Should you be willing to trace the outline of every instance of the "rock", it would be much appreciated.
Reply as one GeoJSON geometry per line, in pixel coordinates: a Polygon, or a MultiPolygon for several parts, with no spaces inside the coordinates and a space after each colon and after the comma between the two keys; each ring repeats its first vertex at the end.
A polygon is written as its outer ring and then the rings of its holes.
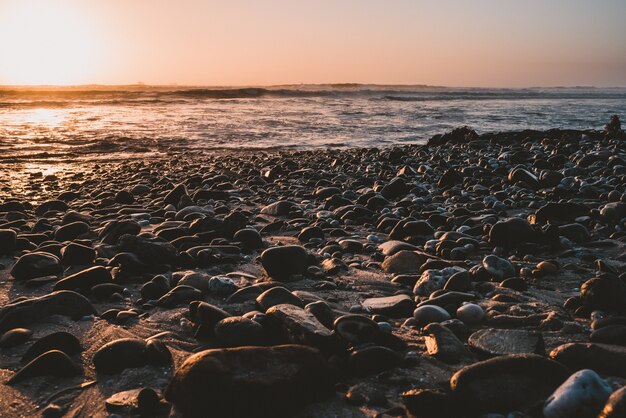
{"type": "Polygon", "coordinates": [[[626,378],[626,347],[606,344],[586,343],[567,343],[556,348],[550,353],[550,357],[565,365],[573,370],[591,369],[599,373],[626,378]]]}
{"type": "Polygon", "coordinates": [[[331,331],[319,322],[315,316],[300,307],[289,304],[280,304],[267,309],[266,313],[268,317],[282,329],[288,335],[291,342],[312,346],[324,351],[332,349],[334,345],[331,331]]]}
{"type": "Polygon", "coordinates": [[[326,327],[333,330],[333,323],[335,319],[335,314],[327,303],[323,301],[316,301],[309,303],[304,307],[306,311],[314,315],[318,320],[321,323],[326,327]]]}
{"type": "Polygon", "coordinates": [[[462,268],[453,266],[454,267],[447,267],[439,270],[437,269],[428,269],[422,272],[420,277],[414,286],[413,293],[420,296],[429,296],[434,292],[443,288],[450,277],[457,273],[464,271],[462,268]]]}
{"type": "Polygon", "coordinates": [[[195,337],[199,339],[206,338],[214,337],[214,328],[216,324],[222,320],[231,316],[229,313],[218,307],[202,301],[195,301],[190,303],[189,308],[189,317],[198,327],[196,331],[195,337]]]}
{"type": "Polygon", "coordinates": [[[141,295],[144,300],[157,300],[167,293],[170,289],[169,280],[165,276],[161,275],[157,275],[148,282],[143,285],[140,290],[141,295]]]}
{"type": "Polygon", "coordinates": [[[112,277],[110,271],[101,266],[96,266],[81,271],[67,277],[57,282],[52,289],[57,290],[77,290],[86,291],[97,285],[112,282],[112,277]]]}
{"type": "Polygon", "coordinates": [[[116,393],[114,394],[105,401],[105,405],[108,411],[113,412],[118,412],[122,414],[129,415],[137,414],[142,417],[165,416],[169,415],[170,405],[161,400],[161,395],[153,389],[149,388],[142,388],[140,389],[134,389],[116,393]]]}
{"type": "Polygon", "coordinates": [[[411,251],[418,250],[418,247],[408,243],[401,241],[394,240],[390,240],[383,243],[378,246],[378,249],[386,256],[392,256],[400,251],[405,250],[411,251]]]}
{"type": "Polygon", "coordinates": [[[263,247],[263,242],[261,236],[258,231],[252,228],[244,228],[236,232],[233,237],[234,240],[240,242],[245,248],[252,249],[257,249],[263,247]]]}
{"type": "Polygon", "coordinates": [[[51,350],[56,350],[64,352],[70,357],[83,351],[79,340],[73,335],[64,331],[59,331],[45,336],[36,341],[33,345],[31,345],[21,359],[22,362],[29,362],[40,355],[51,350]]]}
{"type": "Polygon", "coordinates": [[[164,198],[164,203],[173,205],[177,206],[182,196],[187,195],[187,190],[185,184],[177,184],[173,189],[168,192],[164,198]]]}
{"type": "Polygon", "coordinates": [[[202,292],[199,290],[189,286],[179,285],[174,288],[164,295],[157,301],[157,305],[168,308],[173,308],[181,305],[190,303],[191,301],[202,300],[203,298],[202,292]]]}
{"type": "Polygon", "coordinates": [[[11,270],[11,275],[17,280],[28,280],[44,276],[55,275],[62,273],[63,269],[58,258],[50,253],[40,252],[31,252],[20,257],[11,270]]]}
{"type": "Polygon", "coordinates": [[[208,293],[213,295],[226,296],[230,295],[234,293],[239,289],[232,279],[226,276],[212,276],[208,281],[208,293]]]}
{"type": "Polygon", "coordinates": [[[476,331],[468,338],[468,345],[473,349],[483,355],[490,356],[499,356],[513,354],[545,354],[545,344],[542,336],[540,332],[515,329],[493,329],[489,328],[476,331]]]}
{"type": "Polygon", "coordinates": [[[276,286],[265,291],[256,298],[256,302],[260,309],[264,312],[268,309],[276,305],[285,304],[290,304],[299,307],[304,307],[304,302],[299,297],[295,295],[287,289],[281,286],[276,286]]]}
{"type": "Polygon", "coordinates": [[[335,320],[333,327],[338,336],[344,340],[354,345],[375,341],[376,338],[380,331],[378,324],[370,318],[361,315],[351,314],[341,316],[335,320]]]}
{"type": "Polygon", "coordinates": [[[626,345],[626,325],[613,324],[615,325],[608,325],[598,329],[592,332],[589,338],[591,342],[598,343],[612,344],[621,345],[626,345]]]}
{"type": "Polygon", "coordinates": [[[54,236],[55,240],[60,242],[73,240],[84,234],[88,233],[90,228],[88,224],[84,222],[80,221],[76,221],[61,226],[55,231],[54,236]]]}
{"type": "Polygon", "coordinates": [[[468,357],[469,353],[462,342],[456,337],[454,333],[444,326],[438,323],[431,323],[426,326],[423,329],[426,334],[425,341],[428,354],[435,357],[440,360],[447,363],[457,363],[464,357],[468,357]]]}
{"type": "Polygon", "coordinates": [[[63,265],[70,266],[83,265],[88,264],[92,264],[96,257],[96,252],[93,248],[83,245],[75,243],[71,243],[61,249],[61,261],[63,265]]]}
{"type": "Polygon", "coordinates": [[[401,394],[405,406],[412,417],[429,418],[456,417],[460,415],[455,403],[453,399],[446,393],[440,390],[426,389],[412,389],[401,394]]]}
{"type": "Polygon", "coordinates": [[[16,250],[17,236],[16,232],[10,229],[0,229],[0,256],[7,255],[12,253],[16,250]]]}
{"type": "Polygon", "coordinates": [[[298,208],[297,204],[291,201],[282,200],[284,201],[278,201],[268,205],[262,208],[260,212],[263,214],[275,216],[285,216],[289,214],[294,208],[298,208]]]}
{"type": "Polygon", "coordinates": [[[123,286],[113,283],[104,283],[93,286],[89,291],[92,298],[102,300],[107,299],[113,296],[114,294],[123,295],[125,290],[123,286]]]}
{"type": "Polygon", "coordinates": [[[0,348],[7,348],[16,346],[20,345],[28,340],[33,334],[32,330],[24,328],[16,328],[6,332],[0,336],[0,348]]]}
{"type": "Polygon", "coordinates": [[[397,295],[385,297],[370,298],[363,301],[361,305],[365,311],[374,314],[379,314],[387,316],[391,318],[405,318],[411,316],[415,308],[415,302],[408,295],[397,295]]]}
{"type": "Polygon", "coordinates": [[[219,416],[237,417],[290,416],[306,404],[325,398],[333,393],[333,381],[327,363],[317,350],[310,347],[294,345],[285,345],[270,347],[245,347],[225,349],[206,350],[188,357],[177,370],[165,393],[165,398],[175,404],[176,408],[186,417],[219,416]]]}
{"type": "Polygon", "coordinates": [[[323,229],[318,226],[310,226],[302,229],[298,236],[299,241],[306,243],[313,239],[323,239],[325,235],[323,229]]]}
{"type": "Polygon", "coordinates": [[[35,214],[38,216],[42,216],[49,212],[64,212],[69,209],[68,205],[64,202],[60,200],[51,200],[44,202],[35,208],[35,214]]]}
{"type": "Polygon", "coordinates": [[[257,322],[248,318],[240,317],[229,317],[221,320],[214,326],[214,333],[217,340],[222,346],[227,347],[254,346],[266,344],[266,339],[265,330],[263,326],[257,322]]]}
{"type": "Polygon", "coordinates": [[[106,224],[98,236],[98,239],[105,244],[117,244],[120,238],[124,235],[137,235],[141,231],[141,227],[135,220],[115,220],[106,224]]]}
{"type": "Polygon", "coordinates": [[[364,376],[380,372],[397,367],[401,364],[401,357],[389,348],[374,345],[356,349],[350,356],[349,361],[350,367],[353,373],[358,376],[364,376]]]}
{"type": "Polygon", "coordinates": [[[266,249],[261,255],[261,262],[264,269],[271,278],[278,280],[282,280],[289,279],[292,275],[305,273],[308,266],[308,255],[304,247],[292,245],[286,246],[279,246],[266,249]]]}
{"type": "Polygon", "coordinates": [[[4,332],[10,329],[23,327],[54,315],[64,315],[76,319],[80,318],[87,315],[96,314],[95,309],[85,297],[72,291],[58,291],[40,297],[24,300],[6,305],[0,309],[0,332],[4,332]]]}
{"type": "Polygon", "coordinates": [[[453,394],[464,408],[478,412],[508,412],[512,410],[525,408],[548,397],[562,383],[569,377],[570,373],[566,367],[552,360],[533,354],[518,354],[497,357],[465,366],[454,374],[449,382],[453,394]]]}
{"type": "Polygon", "coordinates": [[[522,292],[528,290],[528,286],[527,282],[523,279],[515,277],[511,277],[502,281],[501,281],[498,287],[511,289],[522,292]]]}
{"type": "Polygon", "coordinates": [[[171,354],[165,345],[157,340],[150,340],[146,343],[144,340],[133,338],[123,338],[107,343],[97,350],[93,358],[93,363],[97,373],[106,374],[116,374],[128,368],[135,368],[145,366],[149,364],[161,366],[172,364],[171,354]]]}
{"type": "Polygon", "coordinates": [[[512,218],[507,220],[498,222],[494,224],[489,233],[489,243],[493,246],[500,246],[506,248],[516,248],[521,244],[531,242],[535,242],[537,239],[537,233],[527,220],[520,218],[512,218]]]}
{"type": "Polygon", "coordinates": [[[175,247],[171,243],[155,238],[147,238],[131,235],[122,235],[119,240],[119,250],[123,252],[130,252],[136,255],[141,262],[149,266],[156,265],[170,265],[175,262],[177,252],[175,247]]]}
{"type": "Polygon", "coordinates": [[[459,271],[451,275],[444,285],[443,289],[450,291],[454,291],[465,292],[471,289],[470,278],[469,272],[466,270],[462,270],[464,271],[459,271]]]}
{"type": "Polygon", "coordinates": [[[403,196],[407,194],[409,190],[409,187],[401,177],[396,177],[393,179],[380,190],[381,195],[387,199],[395,199],[403,196]]]}
{"type": "Polygon", "coordinates": [[[596,417],[602,409],[612,392],[611,386],[595,372],[591,370],[585,369],[577,372],[572,375],[547,399],[543,408],[543,414],[545,418],[579,418],[596,417]]]}
{"type": "Polygon", "coordinates": [[[483,309],[479,305],[471,303],[465,303],[457,309],[456,314],[458,319],[462,321],[468,325],[475,325],[480,323],[484,319],[485,313],[483,309]]]}
{"type": "Polygon", "coordinates": [[[437,323],[445,321],[451,319],[450,314],[444,309],[438,306],[434,305],[425,305],[419,307],[415,309],[413,316],[416,321],[416,326],[419,328],[423,327],[431,323],[437,323]]]}
{"type": "Polygon", "coordinates": [[[608,399],[604,407],[598,416],[598,418],[621,418],[626,416],[626,385],[620,389],[614,392],[608,399]]]}
{"type": "Polygon", "coordinates": [[[425,260],[424,256],[420,255],[414,251],[406,250],[401,250],[383,260],[382,267],[383,271],[387,273],[402,273],[419,271],[419,268],[425,260]]]}
{"type": "Polygon", "coordinates": [[[483,260],[482,265],[485,270],[495,279],[501,281],[508,278],[515,276],[515,269],[511,263],[511,262],[503,258],[498,257],[494,255],[487,255],[483,260]]]}
{"type": "Polygon", "coordinates": [[[589,214],[589,208],[581,204],[570,202],[549,202],[537,210],[534,215],[534,223],[540,224],[544,224],[550,221],[574,221],[577,217],[586,216],[589,214]]]}
{"type": "Polygon", "coordinates": [[[10,379],[6,383],[11,384],[17,383],[28,378],[40,376],[69,377],[79,375],[82,371],[79,366],[75,364],[67,354],[57,350],[51,350],[39,356],[27,364],[10,379]]]}
{"type": "Polygon", "coordinates": [[[513,183],[517,183],[520,182],[525,184],[534,189],[538,189],[540,186],[539,180],[534,174],[523,168],[519,167],[514,169],[510,172],[508,176],[508,180],[513,183]]]}
{"type": "Polygon", "coordinates": [[[580,293],[583,304],[592,310],[623,311],[626,301],[626,285],[623,281],[616,278],[608,277],[595,277],[586,281],[581,287],[580,293]]]}
{"type": "Polygon", "coordinates": [[[582,243],[587,242],[591,240],[591,235],[588,229],[582,224],[575,223],[571,224],[563,225],[558,227],[558,231],[560,236],[565,237],[571,241],[578,243],[582,243]]]}

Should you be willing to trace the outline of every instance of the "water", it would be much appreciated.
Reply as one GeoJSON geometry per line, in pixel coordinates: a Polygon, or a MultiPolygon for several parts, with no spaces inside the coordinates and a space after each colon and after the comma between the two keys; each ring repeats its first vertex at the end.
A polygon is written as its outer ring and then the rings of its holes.
{"type": "Polygon", "coordinates": [[[462,89],[423,87],[398,87],[351,85],[326,85],[271,88],[228,89],[210,88],[205,89],[133,87],[99,88],[84,87],[59,90],[0,88],[0,152],[4,159],[30,157],[91,158],[95,155],[105,155],[224,149],[251,149],[351,147],[417,143],[423,143],[431,136],[465,124],[480,132],[559,128],[600,129],[613,113],[626,118],[626,89],[565,88],[543,89],[462,89]]]}

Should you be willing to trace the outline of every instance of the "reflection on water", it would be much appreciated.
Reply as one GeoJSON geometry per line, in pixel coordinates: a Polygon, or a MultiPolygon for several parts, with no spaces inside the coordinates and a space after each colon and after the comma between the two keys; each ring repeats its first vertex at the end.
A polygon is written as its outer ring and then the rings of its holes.
{"type": "Polygon", "coordinates": [[[432,135],[463,125],[470,125],[480,132],[561,127],[578,129],[601,128],[612,114],[626,115],[626,89],[576,89],[512,90],[366,87],[344,88],[303,86],[298,88],[269,90],[259,89],[159,91],[153,89],[128,91],[104,91],[28,92],[0,90],[0,153],[4,158],[31,155],[47,158],[155,152],[168,153],[176,150],[236,148],[252,149],[366,146],[424,142],[432,135]]]}

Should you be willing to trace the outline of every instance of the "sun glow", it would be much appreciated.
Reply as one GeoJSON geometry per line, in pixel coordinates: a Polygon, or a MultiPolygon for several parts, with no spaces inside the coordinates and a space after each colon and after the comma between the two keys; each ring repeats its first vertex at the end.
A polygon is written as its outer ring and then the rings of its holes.
{"type": "Polygon", "coordinates": [[[50,0],[7,2],[0,1],[0,84],[31,85],[59,85],[80,84],[93,82],[101,64],[102,41],[94,24],[87,19],[88,15],[81,9],[80,3],[71,6],[66,2],[57,2],[50,0]]]}

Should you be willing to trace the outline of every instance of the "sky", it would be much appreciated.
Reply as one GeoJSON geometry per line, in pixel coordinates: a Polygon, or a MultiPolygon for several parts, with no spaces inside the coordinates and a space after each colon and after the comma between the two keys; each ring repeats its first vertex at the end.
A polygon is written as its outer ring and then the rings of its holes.
{"type": "Polygon", "coordinates": [[[195,85],[266,85],[312,83],[338,83],[419,84],[476,87],[584,86],[626,86],[626,0],[220,0],[0,0],[0,84],[129,84],[133,83],[195,85]]]}

